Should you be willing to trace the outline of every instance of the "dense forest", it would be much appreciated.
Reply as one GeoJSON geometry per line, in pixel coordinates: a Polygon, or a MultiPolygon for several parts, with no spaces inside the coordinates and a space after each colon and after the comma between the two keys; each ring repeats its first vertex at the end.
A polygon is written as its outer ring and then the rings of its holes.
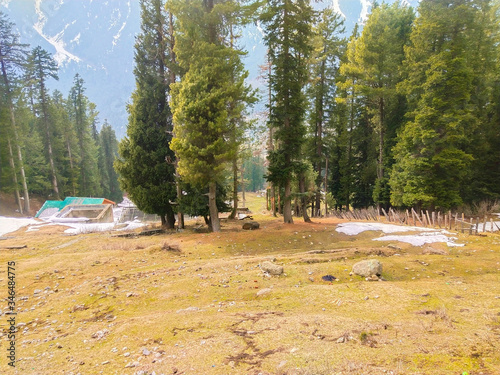
{"type": "Polygon", "coordinates": [[[12,23],[0,12],[0,66],[1,70],[0,87],[1,96],[0,107],[0,191],[14,194],[20,213],[30,214],[30,196],[34,194],[53,199],[59,199],[69,196],[103,196],[114,201],[122,201],[122,195],[113,166],[117,153],[117,140],[112,126],[105,121],[100,128],[96,106],[85,95],[84,80],[77,74],[74,78],[73,86],[66,96],[56,90],[51,93],[48,87],[49,80],[58,80],[58,68],[53,58],[49,53],[38,46],[31,49],[29,45],[21,43],[12,23]]]}
{"type": "Polygon", "coordinates": [[[183,226],[183,213],[203,216],[212,231],[221,230],[217,212],[231,209],[227,202],[232,199],[232,216],[236,215],[240,189],[261,189],[267,179],[269,208],[289,223],[299,214],[307,221],[329,209],[346,209],[372,206],[447,209],[497,200],[500,196],[500,94],[499,3],[492,0],[421,0],[417,10],[400,3],[374,3],[366,23],[347,35],[342,17],[328,8],[316,12],[308,0],[269,0],[262,2],[227,0],[141,0],[141,28],[135,43],[135,68],[136,88],[128,105],[129,119],[126,137],[117,145],[112,128],[106,122],[98,133],[97,108],[85,97],[84,81],[77,75],[68,97],[47,90],[47,80],[57,79],[57,68],[46,51],[22,45],[5,16],[0,23],[0,61],[2,69],[0,115],[0,190],[14,193],[26,205],[32,192],[55,198],[70,195],[100,195],[119,201],[121,187],[142,211],[159,214],[165,227],[183,226]],[[248,74],[243,65],[242,31],[248,23],[259,23],[268,52],[261,74],[267,89],[257,93],[245,82],[248,74]],[[251,107],[259,99],[266,102],[265,126],[252,119],[251,107]],[[258,152],[265,144],[265,154],[258,152]]]}

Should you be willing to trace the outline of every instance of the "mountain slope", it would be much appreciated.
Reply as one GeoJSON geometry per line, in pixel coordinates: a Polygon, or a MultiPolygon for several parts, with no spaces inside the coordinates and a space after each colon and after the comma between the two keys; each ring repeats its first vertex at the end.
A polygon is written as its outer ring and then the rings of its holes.
{"type": "MultiPolygon", "coordinates": [[[[75,73],[79,73],[85,81],[86,94],[92,102],[96,103],[101,123],[106,119],[114,128],[118,137],[124,136],[126,131],[127,117],[126,105],[135,86],[133,71],[135,35],[140,31],[140,9],[138,0],[91,0],[87,1],[75,0],[36,0],[32,1],[0,0],[0,11],[6,13],[17,26],[22,42],[30,44],[32,48],[39,45],[53,55],[59,65],[59,81],[48,82],[51,88],[60,90],[65,95],[70,91],[75,73]]],[[[262,42],[262,35],[258,26],[250,25],[243,31],[241,45],[249,52],[244,61],[250,73],[249,81],[255,87],[263,86],[259,79],[259,65],[264,64],[266,48],[262,42]]],[[[372,1],[368,0],[331,0],[324,3],[313,3],[317,9],[327,6],[331,6],[346,17],[346,29],[349,34],[355,23],[362,23],[369,13],[372,1]]],[[[418,5],[418,0],[403,0],[414,6],[418,5]]],[[[256,112],[263,109],[262,104],[255,107],[256,112]]]]}

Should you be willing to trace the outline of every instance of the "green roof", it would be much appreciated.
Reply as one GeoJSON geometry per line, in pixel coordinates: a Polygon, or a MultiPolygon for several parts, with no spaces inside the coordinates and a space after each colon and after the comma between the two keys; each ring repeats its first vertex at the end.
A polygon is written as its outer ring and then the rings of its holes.
{"type": "Polygon", "coordinates": [[[50,200],[46,201],[39,211],[37,213],[34,217],[38,217],[45,210],[51,208],[57,208],[59,211],[68,205],[75,205],[102,204],[106,203],[109,204],[113,204],[115,203],[103,198],[99,198],[77,197],[67,197],[62,201],[50,200]]]}

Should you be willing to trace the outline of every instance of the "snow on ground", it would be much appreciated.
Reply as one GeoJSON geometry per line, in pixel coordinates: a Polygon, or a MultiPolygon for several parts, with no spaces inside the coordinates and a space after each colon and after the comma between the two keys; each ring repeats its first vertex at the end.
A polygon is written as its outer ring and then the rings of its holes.
{"type": "Polygon", "coordinates": [[[394,233],[412,231],[422,231],[429,232],[429,229],[420,227],[414,227],[395,225],[393,224],[375,223],[347,222],[349,223],[342,223],[338,225],[336,231],[342,233],[349,235],[356,235],[365,231],[381,231],[386,234],[390,233],[394,233]]]}
{"type": "Polygon", "coordinates": [[[28,225],[33,224],[40,223],[36,220],[31,218],[20,218],[4,217],[0,217],[0,236],[16,231],[21,228],[28,225]]]}
{"type": "Polygon", "coordinates": [[[394,241],[405,242],[410,244],[414,246],[422,246],[426,244],[438,242],[442,242],[446,243],[449,247],[460,247],[465,245],[463,244],[458,244],[454,242],[457,239],[454,237],[448,237],[444,234],[430,233],[423,233],[416,235],[395,235],[383,236],[372,240],[379,241],[394,241]]]}
{"type": "Polygon", "coordinates": [[[457,244],[454,242],[457,238],[446,236],[452,233],[444,230],[435,230],[421,227],[401,226],[392,224],[374,223],[348,222],[350,223],[342,223],[337,226],[336,231],[342,233],[349,235],[356,235],[365,231],[381,231],[386,234],[408,232],[421,232],[421,233],[410,235],[395,235],[383,236],[372,240],[379,241],[397,241],[409,243],[415,246],[421,246],[425,244],[437,242],[444,242],[449,246],[465,246],[462,244],[457,244]]]}

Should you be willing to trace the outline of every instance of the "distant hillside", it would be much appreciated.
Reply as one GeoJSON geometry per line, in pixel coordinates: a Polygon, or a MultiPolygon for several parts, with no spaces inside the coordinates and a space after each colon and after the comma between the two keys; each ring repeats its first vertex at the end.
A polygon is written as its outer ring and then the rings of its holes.
{"type": "MultiPolygon", "coordinates": [[[[135,86],[133,71],[134,65],[134,49],[135,35],[140,31],[140,12],[138,0],[116,0],[112,1],[90,0],[42,0],[30,1],[0,0],[0,10],[8,15],[12,22],[16,23],[22,41],[34,47],[38,45],[53,54],[60,67],[58,82],[54,81],[49,83],[52,89],[59,89],[65,96],[72,85],[74,75],[78,72],[83,77],[87,90],[86,95],[98,106],[100,123],[106,119],[114,128],[119,138],[125,134],[127,122],[126,105],[135,86]]],[[[262,42],[262,36],[259,26],[251,25],[244,30],[241,43],[248,52],[244,60],[250,74],[249,81],[256,88],[263,84],[258,80],[259,66],[264,63],[266,49],[262,42]]],[[[331,6],[346,17],[346,27],[348,34],[356,22],[363,22],[369,13],[373,1],[367,0],[332,0],[313,4],[318,9],[331,6]]],[[[409,4],[417,6],[418,0],[404,1],[409,4]]],[[[263,105],[257,105],[255,111],[262,110],[263,105]]]]}

